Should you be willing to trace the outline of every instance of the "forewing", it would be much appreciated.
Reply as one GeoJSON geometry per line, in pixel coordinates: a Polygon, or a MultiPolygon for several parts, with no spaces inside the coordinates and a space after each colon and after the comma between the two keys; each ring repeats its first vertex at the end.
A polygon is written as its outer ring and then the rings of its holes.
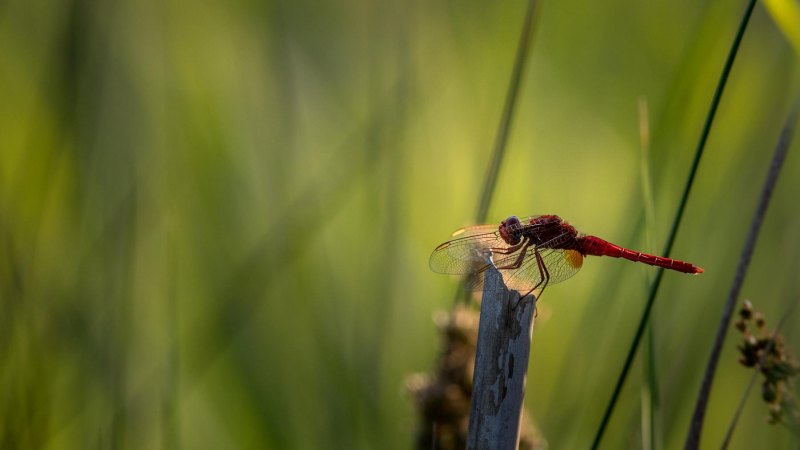
{"type": "Polygon", "coordinates": [[[463,227],[456,230],[451,234],[451,237],[458,238],[463,238],[477,235],[481,235],[490,233],[497,232],[499,228],[499,224],[486,224],[482,225],[475,225],[463,227]]]}
{"type": "Polygon", "coordinates": [[[447,274],[473,274],[486,268],[486,257],[492,253],[492,249],[502,249],[508,246],[499,235],[496,225],[479,225],[460,229],[453,233],[455,238],[440,245],[434,250],[430,258],[430,268],[435,272],[447,274]]]}
{"type": "MultiPolygon", "coordinates": [[[[492,267],[489,263],[488,265],[483,258],[483,263],[474,270],[468,272],[468,276],[465,282],[466,289],[474,291],[493,290],[486,287],[484,282],[485,280],[485,274],[488,269],[492,267]]],[[[522,247],[521,247],[510,253],[503,253],[493,252],[492,259],[494,265],[502,274],[504,271],[501,267],[510,265],[519,260],[526,260],[527,255],[521,255],[522,247]]],[[[507,244],[503,243],[506,248],[509,247],[507,244]]]]}

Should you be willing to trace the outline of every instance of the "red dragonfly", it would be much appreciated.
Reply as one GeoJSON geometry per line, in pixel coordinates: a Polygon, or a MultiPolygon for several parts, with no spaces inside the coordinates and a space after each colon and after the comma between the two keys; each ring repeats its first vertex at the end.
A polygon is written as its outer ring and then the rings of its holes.
{"type": "Polygon", "coordinates": [[[479,225],[458,229],[453,234],[454,239],[437,246],[430,258],[430,267],[436,273],[468,275],[468,287],[473,290],[484,290],[483,273],[492,266],[486,259],[492,255],[494,266],[499,270],[508,289],[519,291],[523,298],[539,288],[543,291],[547,285],[561,282],[573,276],[581,267],[585,256],[610,256],[691,274],[703,273],[703,269],[687,262],[661,257],[627,249],[594,236],[580,234],[575,227],[555,215],[530,216],[521,220],[515,216],[511,216],[499,225],[479,225]]]}

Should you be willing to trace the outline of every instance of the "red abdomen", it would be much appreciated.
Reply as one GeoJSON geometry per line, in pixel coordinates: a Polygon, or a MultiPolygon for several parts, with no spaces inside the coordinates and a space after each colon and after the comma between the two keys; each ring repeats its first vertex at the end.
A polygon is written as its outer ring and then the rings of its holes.
{"type": "Polygon", "coordinates": [[[585,255],[602,256],[606,256],[625,259],[650,265],[692,274],[702,273],[703,269],[686,262],[669,258],[661,257],[631,250],[616,245],[594,236],[585,236],[578,239],[581,253],[585,255]]]}

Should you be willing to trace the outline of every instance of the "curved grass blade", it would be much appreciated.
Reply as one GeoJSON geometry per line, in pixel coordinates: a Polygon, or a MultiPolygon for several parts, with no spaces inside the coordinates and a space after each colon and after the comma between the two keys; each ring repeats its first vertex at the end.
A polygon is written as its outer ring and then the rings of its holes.
{"type": "MultiPolygon", "coordinates": [[[[659,404],[657,373],[655,363],[654,326],[651,321],[647,329],[647,335],[645,359],[643,366],[643,375],[644,381],[641,394],[641,424],[642,446],[643,450],[656,450],[658,430],[656,418],[659,404]]],[[[638,103],[639,112],[640,160],[641,185],[645,215],[645,247],[648,252],[655,252],[652,231],[655,226],[655,209],[652,186],[650,175],[650,139],[648,105],[646,97],[641,96],[638,103]]],[[[650,278],[650,271],[644,281],[649,284],[650,278]]]]}
{"type": "Polygon", "coordinates": [[[475,217],[475,223],[482,223],[486,220],[496,184],[500,167],[504,157],[509,133],[517,100],[519,96],[519,89],[522,77],[529,55],[533,32],[533,22],[538,4],[537,0],[529,0],[527,9],[518,45],[514,64],[501,118],[495,138],[492,156],[484,181],[481,197],[475,217]]]}
{"type": "Polygon", "coordinates": [[[757,208],[753,216],[743,250],[739,260],[733,282],[724,306],[720,321],[701,385],[684,448],[689,449],[698,449],[700,441],[702,428],[713,379],[736,302],[744,280],[771,197],[791,141],[800,105],[800,98],[797,98],[782,131],[768,172],[757,208]]]}
{"type": "MultiPolygon", "coordinates": [[[[505,155],[508,137],[519,92],[523,72],[528,60],[532,41],[534,20],[538,6],[537,0],[529,0],[517,49],[515,60],[500,122],[496,134],[491,158],[484,181],[481,195],[475,217],[475,223],[479,224],[486,221],[489,208],[497,182],[499,170],[505,155]]],[[[462,282],[456,292],[454,304],[461,300],[466,304],[470,295],[462,282]]]]}
{"type": "MultiPolygon", "coordinates": [[[[669,257],[688,199],[713,121],[743,36],[757,0],[750,0],[741,21],[721,74],[708,112],[681,200],[672,225],[663,255],[669,257]]],[[[613,392],[591,446],[592,450],[598,448],[629,371],[647,325],[652,307],[664,273],[664,269],[658,269],[649,293],[647,301],[635,334],[613,392]]]]}

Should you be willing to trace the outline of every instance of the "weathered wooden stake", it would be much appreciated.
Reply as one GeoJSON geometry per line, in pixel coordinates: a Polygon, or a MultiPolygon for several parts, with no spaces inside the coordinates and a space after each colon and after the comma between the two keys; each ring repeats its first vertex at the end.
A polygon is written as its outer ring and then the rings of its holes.
{"type": "Polygon", "coordinates": [[[471,450],[518,450],[521,418],[534,319],[535,297],[530,296],[521,301],[519,292],[507,290],[498,271],[493,267],[484,274],[488,289],[484,291],[481,306],[472,395],[467,448],[471,450]]]}

